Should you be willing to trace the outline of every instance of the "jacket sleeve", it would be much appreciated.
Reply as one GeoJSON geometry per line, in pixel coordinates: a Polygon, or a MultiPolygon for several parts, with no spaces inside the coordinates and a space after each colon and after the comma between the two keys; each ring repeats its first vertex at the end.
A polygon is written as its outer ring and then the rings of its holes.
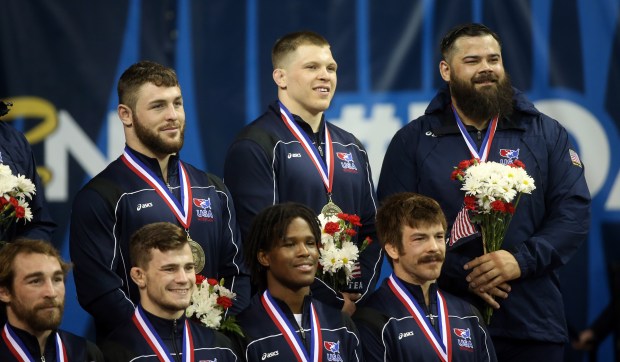
{"type": "Polygon", "coordinates": [[[408,128],[406,127],[398,131],[392,139],[385,154],[380,175],[377,191],[378,197],[381,203],[387,197],[393,194],[401,192],[418,192],[418,173],[414,156],[416,138],[412,135],[407,135],[408,128]]]}
{"type": "Polygon", "coordinates": [[[363,204],[360,215],[362,226],[359,231],[358,240],[359,247],[367,236],[371,239],[371,243],[365,250],[361,252],[359,257],[362,276],[362,280],[364,287],[361,298],[357,302],[358,305],[363,304],[375,289],[379,277],[381,273],[382,261],[382,249],[376,233],[376,228],[375,224],[376,220],[377,204],[378,200],[372,178],[372,174],[367,154],[360,142],[356,140],[362,151],[366,172],[365,172],[367,179],[364,183],[366,185],[364,193],[362,196],[363,204]]]}
{"type": "Polygon", "coordinates": [[[478,360],[488,362],[496,362],[498,361],[492,340],[489,332],[487,327],[484,322],[484,319],[478,309],[471,305],[470,306],[473,314],[477,317],[478,325],[478,330],[476,334],[478,340],[475,345],[478,350],[478,360]]]}
{"type": "Polygon", "coordinates": [[[239,313],[249,305],[250,297],[250,277],[244,262],[241,238],[232,198],[226,187],[221,181],[217,180],[218,190],[222,206],[223,228],[221,232],[221,246],[219,254],[221,263],[218,272],[218,278],[225,278],[225,287],[237,294],[233,305],[227,313],[234,315],[239,313]]]}
{"type": "Polygon", "coordinates": [[[353,319],[357,327],[361,341],[364,356],[367,361],[387,361],[392,359],[386,357],[390,356],[382,340],[382,330],[387,318],[382,314],[371,308],[361,308],[353,315],[353,319]]]}
{"type": "Polygon", "coordinates": [[[40,239],[50,241],[53,233],[57,226],[49,213],[45,199],[43,185],[37,172],[35,159],[30,145],[22,133],[16,131],[15,134],[18,153],[15,158],[22,161],[14,165],[18,173],[25,176],[32,181],[35,186],[36,191],[29,203],[33,217],[31,221],[27,223],[20,221],[16,222],[14,238],[23,238],[40,239]]]}
{"type": "Polygon", "coordinates": [[[258,143],[248,139],[239,139],[231,146],[227,154],[224,167],[224,180],[233,197],[239,225],[242,237],[245,239],[249,233],[252,221],[257,214],[266,207],[279,203],[277,185],[272,169],[272,159],[258,143]]]}
{"type": "MultiPolygon", "coordinates": [[[[124,283],[130,283],[132,280],[122,280],[115,272],[120,259],[118,241],[113,233],[114,217],[113,206],[98,192],[89,187],[80,191],[76,196],[72,210],[70,228],[70,253],[74,268],[74,276],[78,301],[85,310],[92,315],[97,326],[98,334],[109,332],[120,323],[130,318],[134,310],[134,305],[121,289],[124,283]]],[[[98,335],[99,340],[105,336],[98,335]]]]}
{"type": "Polygon", "coordinates": [[[547,118],[543,120],[548,153],[548,159],[547,184],[537,185],[544,194],[544,200],[546,211],[545,216],[536,232],[528,239],[510,249],[521,267],[522,278],[537,277],[550,272],[567,263],[587,236],[589,230],[591,197],[585,179],[583,166],[576,156],[575,149],[571,144],[566,130],[554,120],[547,118]]]}
{"type": "Polygon", "coordinates": [[[352,337],[348,339],[348,346],[347,350],[350,351],[348,356],[347,361],[355,361],[359,362],[364,361],[363,349],[359,331],[357,327],[351,318],[345,313],[343,312],[341,313],[347,332],[352,337]]]}

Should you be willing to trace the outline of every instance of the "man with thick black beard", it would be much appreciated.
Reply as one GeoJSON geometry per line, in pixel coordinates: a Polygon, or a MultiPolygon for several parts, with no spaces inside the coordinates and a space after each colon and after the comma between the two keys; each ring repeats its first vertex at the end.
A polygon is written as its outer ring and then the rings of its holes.
{"type": "Polygon", "coordinates": [[[500,250],[483,255],[480,233],[476,233],[460,238],[451,237],[439,283],[442,288],[468,299],[480,307],[487,304],[495,308],[489,328],[499,361],[547,360],[562,361],[564,345],[568,340],[562,298],[557,270],[569,260],[588,235],[591,200],[584,176],[584,167],[565,129],[555,120],[539,112],[523,94],[512,87],[503,66],[500,41],[498,35],[482,24],[467,24],[453,29],[441,41],[442,59],[439,64],[439,71],[446,84],[431,102],[424,115],[406,125],[393,138],[385,156],[378,186],[378,194],[380,201],[397,192],[410,191],[430,196],[439,202],[450,225],[454,222],[463,204],[464,196],[460,182],[450,180],[451,171],[463,160],[475,159],[511,164],[518,160],[525,165],[530,176],[535,179],[536,191],[521,198],[500,250]]]}
{"type": "Polygon", "coordinates": [[[101,340],[115,327],[132,317],[139,298],[138,288],[130,280],[131,261],[129,255],[129,240],[131,235],[142,226],[155,222],[167,221],[180,226],[187,234],[196,265],[196,273],[219,280],[224,277],[226,286],[238,295],[229,313],[240,312],[249,302],[249,275],[245,274],[241,253],[242,249],[234,208],[230,194],[220,179],[180,160],[178,154],[184,144],[185,116],[180,85],[174,70],[154,62],[143,61],[130,66],[121,76],[118,83],[119,104],[117,110],[124,129],[126,145],[123,155],[114,161],[80,190],[73,203],[70,236],[70,253],[75,266],[74,273],[78,299],[82,307],[94,317],[97,331],[97,339],[101,340]]]}
{"type": "Polygon", "coordinates": [[[104,357],[97,347],[83,338],[59,329],[64,311],[65,291],[65,278],[71,266],[63,261],[58,252],[50,243],[41,240],[21,239],[3,247],[0,253],[0,300],[6,310],[8,321],[2,326],[0,342],[0,361],[6,362],[15,361],[46,361],[50,362],[73,361],[79,362],[92,361],[103,361],[104,357]]]}

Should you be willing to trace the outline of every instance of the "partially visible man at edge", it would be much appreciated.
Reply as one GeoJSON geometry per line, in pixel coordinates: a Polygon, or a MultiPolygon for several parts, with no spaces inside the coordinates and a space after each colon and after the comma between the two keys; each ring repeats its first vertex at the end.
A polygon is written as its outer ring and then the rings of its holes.
{"type": "Polygon", "coordinates": [[[0,251],[0,299],[6,311],[8,321],[2,328],[0,343],[0,360],[4,362],[17,361],[32,361],[37,360],[50,362],[73,361],[94,361],[103,362],[103,356],[96,346],[83,338],[59,329],[63,316],[65,296],[65,279],[71,265],[64,262],[57,251],[50,243],[41,240],[21,239],[4,246],[0,251]]]}

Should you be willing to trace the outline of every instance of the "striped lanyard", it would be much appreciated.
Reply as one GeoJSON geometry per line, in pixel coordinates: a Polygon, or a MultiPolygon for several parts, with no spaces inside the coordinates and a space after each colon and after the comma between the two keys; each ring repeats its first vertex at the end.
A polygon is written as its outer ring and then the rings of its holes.
{"type": "Polygon", "coordinates": [[[331,136],[326,124],[324,122],[324,140],[326,148],[325,162],[322,158],[318,150],[308,136],[294,120],[292,115],[286,107],[280,102],[279,102],[281,117],[287,127],[294,136],[299,142],[306,153],[310,158],[315,166],[326,188],[328,194],[331,195],[333,183],[334,163],[334,159],[333,146],[331,136]]]}
{"type": "Polygon", "coordinates": [[[191,223],[192,212],[190,212],[192,193],[190,181],[186,171],[180,160],[178,163],[181,188],[181,202],[179,203],[172,193],[159,177],[158,177],[132,153],[132,152],[127,146],[121,158],[127,167],[153,188],[174,214],[181,225],[188,231],[191,223]]]}
{"type": "MultiPolygon", "coordinates": [[[[169,355],[171,355],[167,348],[145,315],[140,305],[135,310],[132,320],[134,324],[147,342],[158,358],[160,362],[173,362],[169,355]]],[[[189,325],[190,322],[186,319],[184,324],[183,339],[183,349],[182,353],[184,362],[194,362],[194,348],[193,339],[189,325]]],[[[174,339],[171,343],[177,343],[174,339]]]]}
{"type": "Polygon", "coordinates": [[[284,337],[296,357],[296,361],[301,362],[322,362],[322,355],[321,351],[322,341],[321,329],[317,313],[312,303],[310,305],[311,327],[311,333],[310,354],[309,356],[302,342],[287,318],[281,310],[267,289],[261,297],[261,301],[269,316],[284,337]]]}
{"type": "MultiPolygon", "coordinates": [[[[17,336],[7,322],[2,331],[2,338],[12,354],[19,362],[35,362],[35,359],[31,355],[21,339],[17,336]]],[[[67,351],[58,333],[57,332],[52,334],[55,338],[56,350],[56,361],[61,362],[68,362],[67,351]]]]}
{"type": "Polygon", "coordinates": [[[491,121],[488,128],[479,150],[476,145],[476,144],[467,131],[465,126],[461,120],[453,105],[451,105],[458,126],[462,136],[473,158],[477,159],[479,162],[483,162],[487,161],[489,154],[490,149],[496,130],[498,122],[498,116],[495,116],[491,121]]]}
{"type": "Polygon", "coordinates": [[[391,274],[388,280],[388,285],[394,294],[409,312],[442,362],[452,362],[452,356],[451,341],[448,311],[445,301],[441,294],[437,290],[438,314],[439,324],[440,329],[439,334],[432,326],[429,319],[415,299],[395,276],[391,274]]]}

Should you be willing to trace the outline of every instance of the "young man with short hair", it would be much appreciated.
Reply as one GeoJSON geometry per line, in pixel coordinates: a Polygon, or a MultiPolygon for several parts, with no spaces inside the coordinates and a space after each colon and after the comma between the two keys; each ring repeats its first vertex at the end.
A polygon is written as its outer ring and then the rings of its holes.
{"type": "Polygon", "coordinates": [[[232,201],[227,189],[218,177],[198,169],[180,159],[179,154],[184,142],[185,114],[181,88],[174,70],[152,61],[141,61],[129,67],[121,76],[118,83],[119,104],[118,113],[125,133],[126,145],[123,155],[114,161],[82,188],[75,198],[72,211],[70,242],[71,257],[75,265],[75,281],[80,305],[94,317],[99,341],[117,325],[131,318],[139,297],[138,289],[130,280],[129,239],[136,230],[149,223],[167,221],[181,226],[187,234],[196,262],[196,271],[206,277],[225,280],[227,288],[237,294],[237,303],[229,313],[238,313],[249,303],[249,276],[245,273],[241,256],[241,243],[232,201]]]}
{"type": "MultiPolygon", "coordinates": [[[[360,141],[352,134],[326,121],[324,115],[336,91],[338,66],[332,54],[330,45],[324,37],[314,32],[304,31],[286,34],[276,41],[272,50],[273,78],[278,90],[278,100],[269,105],[265,113],[242,130],[228,151],[225,163],[225,180],[233,196],[243,238],[247,238],[252,220],[261,210],[270,205],[287,202],[298,202],[309,207],[317,214],[341,211],[345,213],[359,215],[362,226],[354,241],[359,247],[367,236],[375,239],[376,198],[367,153],[360,141]]],[[[354,301],[362,301],[374,288],[379,275],[382,261],[380,248],[374,242],[361,253],[355,276],[344,290],[334,290],[318,279],[312,288],[314,296],[352,314],[355,308],[354,301]]]]}
{"type": "Polygon", "coordinates": [[[245,259],[252,274],[252,282],[258,285],[259,293],[253,297],[250,306],[237,317],[245,335],[241,342],[244,358],[248,361],[317,361],[362,361],[361,347],[354,324],[347,314],[316,299],[310,294],[310,286],[313,282],[317,270],[319,254],[318,243],[321,234],[316,214],[306,206],[294,203],[285,203],[268,207],[256,216],[246,244],[245,259]]]}
{"type": "Polygon", "coordinates": [[[228,338],[222,334],[186,318],[185,309],[189,306],[196,279],[195,264],[185,231],[176,225],[164,221],[143,226],[132,237],[130,243],[130,251],[132,266],[130,274],[140,293],[140,302],[134,312],[132,319],[117,327],[102,344],[102,351],[108,361],[131,361],[137,359],[141,361],[200,361],[204,360],[237,361],[237,357],[228,338]]]}

